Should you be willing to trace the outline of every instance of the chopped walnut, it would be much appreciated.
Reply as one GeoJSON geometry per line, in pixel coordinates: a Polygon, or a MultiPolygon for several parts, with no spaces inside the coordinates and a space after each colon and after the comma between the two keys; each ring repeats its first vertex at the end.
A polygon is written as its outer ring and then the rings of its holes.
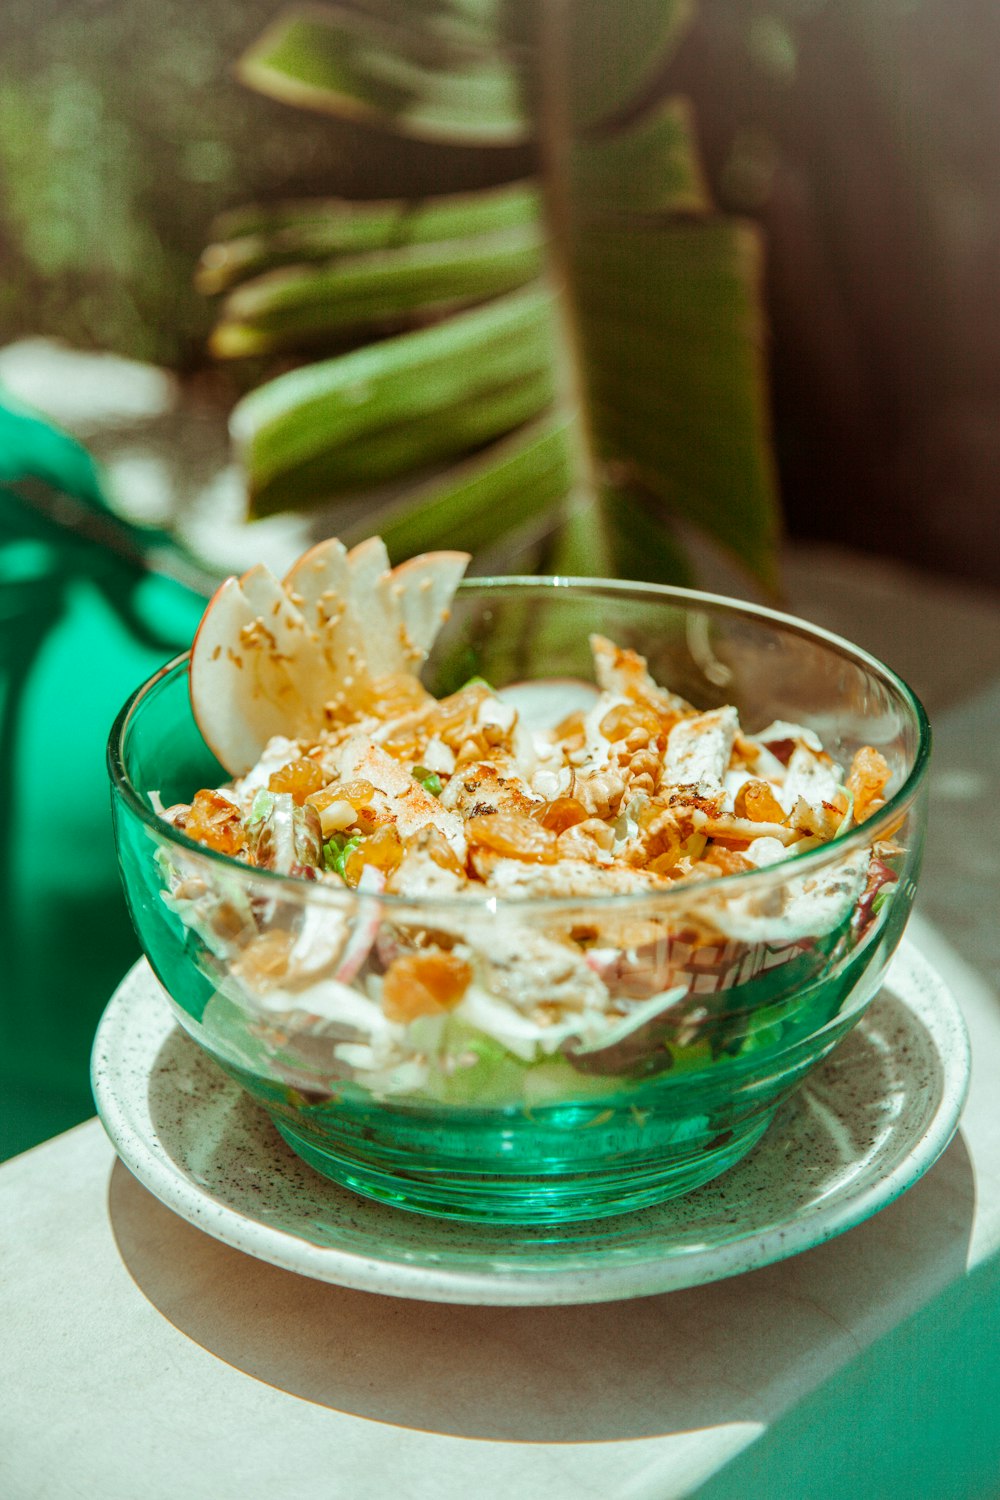
{"type": "Polygon", "coordinates": [[[590,815],[601,819],[616,816],[627,788],[625,777],[619,771],[609,769],[575,772],[570,793],[590,815]]]}

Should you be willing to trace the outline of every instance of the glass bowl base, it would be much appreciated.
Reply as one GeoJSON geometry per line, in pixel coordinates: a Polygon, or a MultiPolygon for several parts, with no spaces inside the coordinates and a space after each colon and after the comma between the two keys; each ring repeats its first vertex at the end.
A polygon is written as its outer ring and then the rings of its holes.
{"type": "Polygon", "coordinates": [[[630,1167],[617,1163],[602,1170],[501,1173],[429,1167],[421,1171],[395,1168],[391,1172],[376,1164],[343,1155],[298,1132],[287,1119],[272,1113],[272,1122],[291,1149],[317,1172],[365,1197],[412,1212],[468,1222],[521,1225],[555,1225],[628,1213],[683,1195],[721,1175],[747,1155],[769,1126],[777,1106],[754,1115],[741,1132],[729,1134],[715,1146],[630,1167]]]}

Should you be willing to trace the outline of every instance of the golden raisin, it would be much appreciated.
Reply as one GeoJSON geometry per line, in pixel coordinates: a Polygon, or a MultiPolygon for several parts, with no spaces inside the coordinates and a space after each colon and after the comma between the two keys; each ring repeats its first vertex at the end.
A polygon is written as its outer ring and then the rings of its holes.
{"type": "Polygon", "coordinates": [[[565,718],[553,731],[554,738],[564,755],[569,755],[584,748],[586,743],[586,719],[583,711],[576,711],[565,718]]]}
{"type": "Polygon", "coordinates": [[[445,835],[431,823],[419,830],[406,844],[406,849],[417,849],[423,852],[439,867],[460,875],[465,875],[464,867],[445,835]]]}
{"type": "Polygon", "coordinates": [[[196,793],[189,811],[183,818],[183,831],[190,838],[216,851],[229,855],[235,855],[246,847],[246,838],[239,809],[231,802],[214,790],[202,789],[196,793]]]}
{"type": "Polygon", "coordinates": [[[411,761],[416,759],[420,754],[425,742],[412,726],[404,726],[380,742],[381,749],[393,759],[411,761]]]}
{"type": "Polygon", "coordinates": [[[321,814],[329,806],[343,797],[339,783],[332,783],[318,791],[309,794],[305,800],[321,814]]]}
{"type": "Polygon", "coordinates": [[[469,844],[492,850],[502,856],[530,862],[555,863],[560,858],[556,836],[533,819],[513,814],[497,813],[470,818],[464,827],[469,844]]]}
{"type": "Polygon", "coordinates": [[[885,758],[871,746],[863,746],[854,756],[846,784],[854,799],[854,816],[856,822],[860,822],[873,814],[885,802],[882,794],[890,778],[891,770],[885,758]]]}
{"type": "Polygon", "coordinates": [[[646,854],[652,868],[655,860],[657,870],[661,871],[672,866],[680,856],[684,836],[676,821],[668,815],[662,815],[654,822],[646,826],[646,854]]]}
{"type": "Polygon", "coordinates": [[[394,960],[385,974],[382,995],[383,1010],[390,1020],[405,1024],[421,1016],[438,1014],[452,1010],[461,1000],[472,978],[472,971],[468,963],[451,953],[438,950],[428,950],[404,955],[394,960]]]}
{"type": "Polygon", "coordinates": [[[260,981],[283,977],[287,967],[289,954],[294,941],[292,934],[286,931],[274,929],[257,935],[249,942],[242,952],[235,968],[243,976],[260,981]]]}
{"type": "Polygon", "coordinates": [[[374,679],[369,689],[357,688],[358,703],[364,708],[383,720],[393,719],[429,706],[434,700],[415,676],[401,672],[385,674],[374,679]]]}
{"type": "Polygon", "coordinates": [[[786,814],[766,781],[752,780],[745,783],[736,794],[734,800],[734,812],[736,816],[756,822],[785,823],[786,814]]]}
{"type": "Polygon", "coordinates": [[[320,813],[333,802],[342,800],[347,802],[355,809],[369,805],[375,794],[375,789],[371,783],[361,778],[344,783],[333,782],[318,792],[310,794],[307,799],[320,813]]]}
{"type": "Polygon", "coordinates": [[[360,778],[344,783],[339,789],[338,794],[357,808],[369,805],[375,796],[375,788],[369,781],[360,778]]]}
{"type": "Polygon", "coordinates": [[[435,709],[424,722],[424,728],[427,733],[438,737],[453,750],[458,751],[475,725],[480,706],[490,695],[490,690],[483,684],[472,684],[439,701],[435,709]]]}
{"type": "Polygon", "coordinates": [[[267,789],[276,794],[290,793],[296,805],[303,805],[307,797],[319,791],[324,785],[326,778],[321,768],[316,761],[306,758],[300,758],[290,762],[270,775],[267,789]]]}
{"type": "Polygon", "coordinates": [[[226,944],[238,944],[245,935],[247,926],[247,917],[244,909],[239,908],[229,901],[223,899],[213,910],[207,921],[211,931],[226,944]]]}
{"type": "Polygon", "coordinates": [[[758,745],[749,739],[739,730],[735,736],[730,764],[735,767],[741,764],[750,764],[758,758],[758,745]]]}
{"type": "Polygon", "coordinates": [[[532,815],[543,827],[557,834],[588,819],[590,815],[585,807],[577,799],[570,797],[559,797],[552,801],[541,804],[533,810],[532,815]]]}
{"type": "Polygon", "coordinates": [[[387,875],[393,872],[401,862],[403,849],[394,823],[385,823],[348,855],[344,865],[345,879],[350,886],[357,886],[365,866],[373,866],[387,875]]]}
{"type": "Polygon", "coordinates": [[[321,831],[324,837],[353,828],[358,828],[364,834],[370,833],[392,814],[376,814],[369,806],[375,796],[375,790],[371,783],[361,778],[344,783],[333,782],[318,792],[310,794],[305,801],[319,813],[321,831]]]}
{"type": "Polygon", "coordinates": [[[559,741],[579,737],[582,743],[585,733],[585,715],[580,709],[571,713],[558,724],[554,731],[554,738],[559,741]]]}
{"type": "Polygon", "coordinates": [[[644,731],[648,737],[660,733],[661,729],[660,719],[649,706],[638,702],[633,703],[614,705],[600,722],[600,732],[608,740],[614,742],[627,738],[629,734],[638,729],[644,731]]]}

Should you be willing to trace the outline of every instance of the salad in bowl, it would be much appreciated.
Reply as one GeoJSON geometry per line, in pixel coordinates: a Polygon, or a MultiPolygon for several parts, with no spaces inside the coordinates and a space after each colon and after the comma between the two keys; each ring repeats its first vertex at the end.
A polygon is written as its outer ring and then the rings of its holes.
{"type": "Polygon", "coordinates": [[[285,1139],[317,1169],[356,1190],[417,1211],[543,1223],[619,1212],[688,1190],[741,1159],[767,1127],[781,1101],[864,1013],[903,929],[918,867],[928,730],[920,706],[899,678],[855,648],[774,612],[681,590],[587,580],[462,580],[468,557],[443,551],[391,568],[378,539],[349,551],[334,539],[309,551],[280,582],[261,566],[225,583],[209,604],[190,653],[141,688],[120,714],[109,752],[124,885],[139,935],[184,1027],[267,1108],[285,1139]]]}

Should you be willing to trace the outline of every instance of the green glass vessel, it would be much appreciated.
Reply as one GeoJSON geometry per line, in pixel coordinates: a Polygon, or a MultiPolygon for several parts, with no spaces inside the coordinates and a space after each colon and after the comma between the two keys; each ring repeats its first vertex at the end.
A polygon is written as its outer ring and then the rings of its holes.
{"type": "Polygon", "coordinates": [[[765,1132],[781,1102],[854,1025],[876,993],[912,906],[921,851],[929,729],[921,706],[904,682],[866,653],[818,629],[765,609],[679,589],[599,581],[500,579],[465,582],[423,675],[429,690],[442,696],[476,674],[496,685],[591,676],[588,635],[595,630],[643,653],[655,678],[703,709],[732,702],[748,732],[780,719],[812,728],[833,757],[847,764],[861,745],[874,745],[891,766],[890,799],[869,821],[823,846],[759,870],[637,895],[506,900],[493,893],[416,899],[344,889],[249,867],[192,842],[154,813],[153,793],[167,806],[228,779],[201,739],[188,702],[187,657],[179,658],[135,692],[115,722],[109,747],[113,811],[122,880],[137,933],[182,1027],[264,1107],[287,1142],[318,1171],[361,1193],[417,1212],[497,1222],[552,1225],[629,1211],[690,1190],[736,1164],[765,1132]],[[567,1046],[528,1062],[475,1033],[448,1039],[462,1049],[462,1068],[434,1072],[414,1089],[375,1094],[358,1083],[336,1050],[346,1033],[304,1008],[278,1015],[240,980],[241,946],[258,931],[336,933],[329,971],[359,991],[405,934],[464,923],[513,925],[525,933],[638,923],[658,936],[642,951],[642,961],[687,977],[688,991],[679,1002],[614,1045],[585,1052],[567,1046]],[[877,900],[860,900],[830,925],[780,941],[720,938],[690,954],[689,934],[720,901],[775,912],[793,894],[867,856],[876,844],[892,871],[877,900]],[[189,915],[193,892],[202,917],[189,915]]]}

